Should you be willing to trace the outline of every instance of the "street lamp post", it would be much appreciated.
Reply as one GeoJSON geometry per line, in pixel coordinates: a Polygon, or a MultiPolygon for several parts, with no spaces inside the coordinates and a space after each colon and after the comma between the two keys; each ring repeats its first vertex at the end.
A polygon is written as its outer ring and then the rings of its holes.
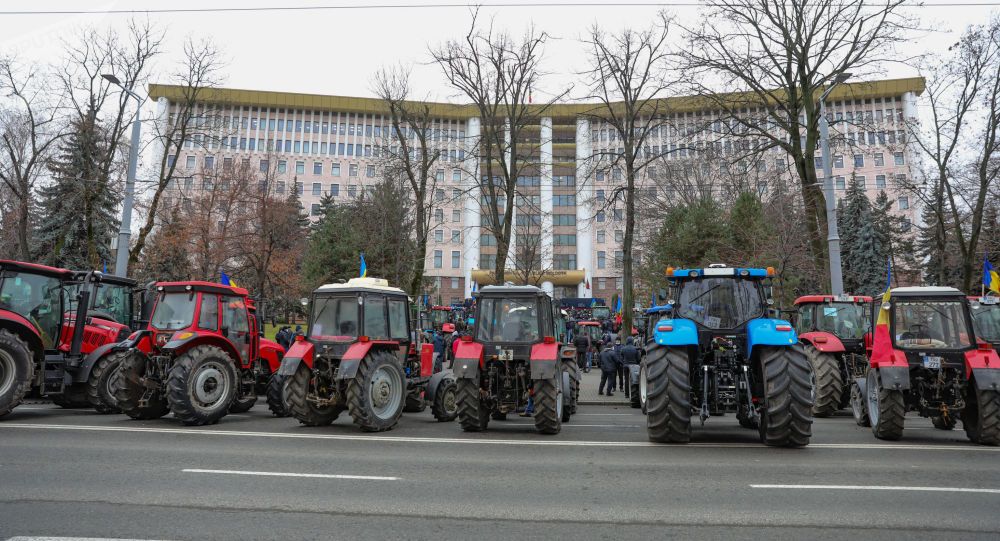
{"type": "Polygon", "coordinates": [[[134,204],[134,193],[137,170],[138,148],[140,143],[141,129],[140,117],[143,100],[131,90],[125,87],[114,74],[102,74],[103,78],[120,88],[137,101],[137,110],[132,129],[128,166],[120,229],[117,246],[116,262],[114,272],[116,276],[127,277],[129,255],[129,247],[131,227],[131,217],[134,204]]]}
{"type": "Polygon", "coordinates": [[[829,122],[827,118],[825,107],[825,101],[828,96],[837,85],[847,80],[852,75],[849,73],[842,73],[836,77],[831,85],[821,96],[819,102],[820,119],[819,120],[820,140],[823,164],[824,177],[824,189],[828,230],[828,244],[831,285],[831,294],[840,295],[844,294],[840,245],[840,239],[838,229],[836,204],[829,137],[829,122]]]}

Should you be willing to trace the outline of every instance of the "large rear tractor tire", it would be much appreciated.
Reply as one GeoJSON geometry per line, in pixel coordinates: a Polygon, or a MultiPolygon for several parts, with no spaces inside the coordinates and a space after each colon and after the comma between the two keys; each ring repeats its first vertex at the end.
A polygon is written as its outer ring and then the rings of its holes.
{"type": "Polygon", "coordinates": [[[899,390],[892,390],[884,389],[875,369],[871,369],[868,373],[867,388],[867,408],[873,434],[879,439],[890,440],[899,440],[903,435],[905,415],[905,404],[903,392],[899,390]]]}
{"type": "Polygon", "coordinates": [[[123,359],[128,356],[128,352],[116,352],[104,356],[97,360],[91,370],[87,384],[87,397],[89,402],[98,413],[104,414],[117,413],[121,412],[114,395],[115,389],[120,380],[119,368],[123,359]]]}
{"type": "Polygon", "coordinates": [[[568,409],[567,417],[564,422],[569,420],[568,416],[576,414],[578,408],[579,390],[579,380],[580,370],[574,361],[564,361],[564,369],[569,375],[568,387],[564,387],[567,393],[566,398],[566,402],[568,409]]]}
{"type": "Polygon", "coordinates": [[[799,345],[784,347],[762,347],[759,355],[764,393],[760,409],[759,431],[761,442],[768,446],[787,447],[800,447],[808,445],[811,435],[813,394],[811,369],[807,355],[799,345]]]}
{"type": "Polygon", "coordinates": [[[0,417],[4,416],[20,403],[28,390],[33,375],[34,365],[30,348],[20,337],[6,330],[0,330],[0,417]]]}
{"type": "MultiPolygon", "coordinates": [[[[300,364],[293,376],[284,382],[284,390],[280,398],[287,406],[287,412],[305,426],[328,426],[347,408],[341,405],[330,405],[319,407],[309,397],[312,386],[313,372],[306,364],[300,364]]],[[[274,413],[274,407],[271,407],[271,399],[269,393],[269,406],[274,413]]],[[[273,379],[271,388],[273,391],[275,384],[273,379]]]]}
{"type": "Polygon", "coordinates": [[[573,405],[572,400],[572,386],[573,376],[568,371],[565,371],[561,374],[562,378],[562,383],[561,388],[563,391],[562,395],[561,422],[566,423],[570,421],[572,414],[572,409],[573,405]]]}
{"type": "Polygon", "coordinates": [[[88,398],[88,385],[85,383],[73,383],[65,388],[62,394],[52,395],[51,399],[54,404],[66,409],[73,409],[90,408],[91,404],[88,398]]]}
{"type": "Polygon", "coordinates": [[[463,430],[469,432],[477,432],[486,431],[490,418],[490,412],[482,401],[480,394],[479,381],[472,379],[459,379],[456,383],[456,398],[459,422],[463,430]]]}
{"type": "Polygon", "coordinates": [[[554,378],[546,380],[536,380],[533,385],[534,415],[536,430],[543,434],[556,434],[560,432],[565,409],[563,391],[564,379],[560,371],[554,378]]]}
{"type": "Polygon", "coordinates": [[[970,385],[968,392],[968,397],[962,417],[963,426],[970,441],[984,445],[993,446],[1000,445],[1000,392],[989,390],[980,390],[977,385],[970,385]]]}
{"type": "Polygon", "coordinates": [[[811,366],[814,377],[815,395],[812,413],[814,417],[822,418],[830,416],[840,409],[840,405],[844,391],[844,382],[840,368],[839,359],[835,355],[821,352],[812,345],[805,345],[804,350],[811,366]]]}
{"type": "Polygon", "coordinates": [[[404,373],[395,356],[383,351],[370,352],[361,360],[356,377],[348,382],[347,393],[348,410],[355,424],[367,432],[377,432],[390,430],[397,424],[402,412],[406,397],[406,382],[404,373]]]}
{"type": "Polygon", "coordinates": [[[656,345],[648,349],[640,375],[640,397],[645,397],[647,420],[647,434],[650,441],[661,443],[686,443],[690,441],[691,431],[691,394],[688,352],[685,350],[656,345]]]}
{"type": "Polygon", "coordinates": [[[239,379],[234,360],[223,350],[214,346],[195,346],[175,360],[167,378],[167,399],[174,416],[190,427],[215,424],[228,413],[238,394],[239,379]]]}
{"type": "Polygon", "coordinates": [[[270,378],[266,390],[266,401],[269,409],[274,416],[279,417],[286,417],[291,415],[288,404],[286,384],[288,380],[287,376],[277,374],[273,374],[270,378]]]}
{"type": "Polygon", "coordinates": [[[162,381],[160,390],[154,391],[145,403],[141,402],[146,389],[143,383],[147,368],[147,358],[143,354],[136,352],[126,352],[119,364],[117,384],[113,390],[116,403],[121,412],[134,419],[145,420],[160,418],[167,414],[170,410],[167,399],[162,390],[162,381]]]}
{"type": "Polygon", "coordinates": [[[851,387],[851,392],[850,403],[854,419],[857,425],[861,427],[870,427],[871,423],[868,414],[866,398],[857,382],[852,382],[851,387]]]}
{"type": "Polygon", "coordinates": [[[442,422],[450,422],[455,420],[458,415],[458,409],[456,391],[457,386],[455,380],[448,378],[441,380],[435,394],[434,401],[431,407],[432,414],[437,421],[442,422]]]}

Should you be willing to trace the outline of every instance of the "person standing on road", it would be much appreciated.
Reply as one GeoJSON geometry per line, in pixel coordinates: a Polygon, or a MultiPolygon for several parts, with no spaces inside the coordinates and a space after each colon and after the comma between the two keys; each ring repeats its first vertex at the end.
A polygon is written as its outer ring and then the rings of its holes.
{"type": "Polygon", "coordinates": [[[575,347],[576,347],[578,367],[585,372],[589,372],[589,364],[587,362],[591,346],[591,341],[589,335],[585,332],[579,332],[573,342],[575,347]]]}
{"type": "Polygon", "coordinates": [[[622,355],[622,350],[623,346],[620,338],[616,335],[614,349],[617,357],[616,374],[618,383],[617,387],[620,391],[625,389],[625,378],[624,374],[625,370],[624,361],[622,355]]]}
{"type": "Polygon", "coordinates": [[[440,371],[442,366],[445,353],[445,343],[440,331],[435,331],[433,336],[434,360],[434,365],[433,372],[436,373],[440,371]]]}
{"type": "MultiPolygon", "coordinates": [[[[627,337],[625,345],[621,348],[620,352],[623,368],[624,378],[630,378],[630,372],[628,368],[629,365],[638,365],[640,362],[640,355],[638,350],[634,345],[634,341],[632,337],[627,337]]],[[[626,382],[622,381],[622,389],[626,397],[630,397],[630,381],[626,382]]]]}
{"type": "Polygon", "coordinates": [[[606,396],[612,396],[615,388],[615,375],[618,364],[618,355],[613,347],[606,347],[600,354],[600,358],[601,378],[599,386],[599,395],[604,395],[606,390],[606,396]]]}

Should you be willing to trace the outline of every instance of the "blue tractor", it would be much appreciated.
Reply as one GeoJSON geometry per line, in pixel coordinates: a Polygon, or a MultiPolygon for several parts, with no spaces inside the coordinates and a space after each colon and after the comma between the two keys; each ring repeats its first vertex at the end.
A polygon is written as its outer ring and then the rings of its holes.
{"type": "Polygon", "coordinates": [[[682,443],[690,442],[692,417],[697,415],[702,423],[711,416],[735,413],[741,427],[758,429],[761,442],[769,446],[800,447],[808,444],[811,436],[813,394],[811,366],[789,321],[767,318],[771,304],[770,285],[773,269],[737,268],[714,264],[702,269],[667,269],[670,288],[671,317],[656,322],[640,370],[640,396],[646,406],[648,438],[653,442],[682,443]]]}

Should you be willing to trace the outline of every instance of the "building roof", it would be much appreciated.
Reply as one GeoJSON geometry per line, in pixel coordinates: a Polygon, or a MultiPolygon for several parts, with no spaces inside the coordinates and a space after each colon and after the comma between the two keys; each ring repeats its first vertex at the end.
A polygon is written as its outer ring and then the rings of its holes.
{"type": "MultiPolygon", "coordinates": [[[[207,88],[200,90],[199,102],[284,108],[322,110],[388,116],[389,112],[382,99],[370,97],[357,97],[225,88],[207,88]]],[[[845,83],[837,86],[829,96],[828,101],[894,96],[909,92],[920,94],[925,90],[925,79],[921,77],[845,83]]],[[[601,103],[566,103],[529,105],[539,116],[565,117],[592,114],[604,107],[601,103]]],[[[664,98],[662,110],[682,113],[717,109],[713,101],[694,96],[664,98]]],[[[439,102],[421,102],[429,105],[432,116],[439,118],[465,119],[480,116],[474,105],[439,102]]],[[[182,85],[149,84],[148,95],[154,99],[164,97],[171,101],[181,101],[187,89],[182,85]]],[[[744,105],[744,101],[754,95],[750,93],[733,93],[725,96],[731,97],[734,104],[744,105]]]]}

